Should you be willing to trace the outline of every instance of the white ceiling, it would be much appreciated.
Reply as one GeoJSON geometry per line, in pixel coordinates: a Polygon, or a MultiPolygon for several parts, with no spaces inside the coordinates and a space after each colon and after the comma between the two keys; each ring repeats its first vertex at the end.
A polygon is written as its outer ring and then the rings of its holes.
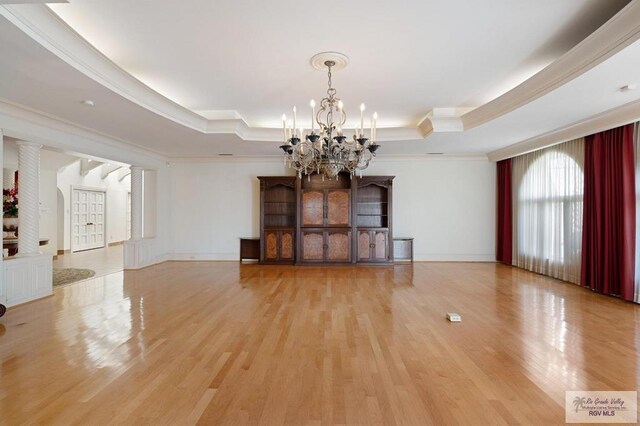
{"type": "MultiPolygon", "coordinates": [[[[363,102],[379,113],[381,127],[416,125],[434,107],[479,106],[512,88],[543,68],[593,32],[628,2],[623,0],[522,0],[412,1],[326,0],[321,3],[296,0],[284,0],[264,2],[229,0],[134,1],[128,0],[77,0],[67,4],[50,5],[52,9],[82,36],[118,65],[155,90],[192,111],[235,110],[252,126],[280,126],[280,115],[294,105],[306,106],[311,98],[319,99],[326,91],[326,74],[311,69],[308,59],[317,52],[338,50],[351,58],[347,69],[334,73],[335,86],[357,121],[357,105],[363,102]]],[[[308,128],[311,122],[304,117],[303,127],[308,128]]]]}
{"type": "MultiPolygon", "coordinates": [[[[566,53],[627,4],[625,0],[514,1],[510,0],[460,1],[367,2],[363,1],[313,3],[293,0],[269,2],[186,0],[179,1],[72,0],[69,4],[49,5],[55,12],[110,60],[161,94],[192,111],[234,111],[253,127],[278,127],[281,114],[296,103],[301,110],[313,96],[318,101],[326,89],[326,76],[308,66],[310,56],[322,50],[340,50],[352,59],[347,69],[335,73],[334,84],[352,116],[357,116],[356,106],[363,100],[370,110],[377,110],[383,127],[403,126],[414,127],[434,107],[480,106],[509,90],[566,53]],[[324,11],[339,11],[331,22],[332,32],[320,31],[324,11]]],[[[66,63],[8,21],[0,17],[0,97],[135,144],[168,157],[205,157],[225,153],[240,155],[279,155],[275,142],[243,138],[231,132],[214,134],[202,132],[156,114],[112,91],[66,63]],[[79,102],[91,98],[97,105],[90,109],[79,102]]],[[[411,136],[402,141],[386,138],[381,155],[443,153],[454,154],[485,154],[638,99],[640,91],[622,93],[617,90],[626,83],[640,83],[640,42],[636,42],[574,80],[500,117],[464,132],[432,134],[425,139],[411,136]]]]}

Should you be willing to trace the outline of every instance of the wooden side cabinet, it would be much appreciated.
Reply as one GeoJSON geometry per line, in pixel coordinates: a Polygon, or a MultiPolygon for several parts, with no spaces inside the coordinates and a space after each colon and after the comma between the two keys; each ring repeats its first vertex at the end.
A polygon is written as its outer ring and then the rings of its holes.
{"type": "Polygon", "coordinates": [[[389,239],[389,235],[388,230],[374,229],[370,230],[364,229],[359,229],[358,232],[357,242],[358,262],[387,262],[390,260],[389,239]]]}
{"type": "Polygon", "coordinates": [[[240,261],[247,259],[252,260],[259,260],[260,256],[260,238],[240,238],[240,261]]]}
{"type": "Polygon", "coordinates": [[[397,238],[393,238],[394,256],[394,261],[398,262],[401,261],[406,261],[413,262],[414,258],[414,254],[413,243],[414,238],[408,237],[399,237],[397,238]]]}

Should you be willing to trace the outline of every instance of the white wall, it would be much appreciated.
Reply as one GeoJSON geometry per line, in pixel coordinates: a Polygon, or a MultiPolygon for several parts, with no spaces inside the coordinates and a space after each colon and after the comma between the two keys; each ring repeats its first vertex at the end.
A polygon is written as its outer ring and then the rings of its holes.
{"type": "Polygon", "coordinates": [[[57,255],[58,239],[57,220],[58,216],[57,199],[57,172],[54,170],[45,170],[41,168],[40,172],[39,193],[40,211],[39,232],[40,238],[49,238],[48,244],[40,247],[41,252],[54,255],[57,255]]]}
{"type": "Polygon", "coordinates": [[[395,237],[414,237],[414,260],[444,260],[495,261],[495,163],[479,157],[460,158],[452,157],[430,158],[391,160],[382,159],[366,172],[371,175],[394,175],[393,194],[393,232],[395,237]]]}
{"type": "Polygon", "coordinates": [[[60,249],[71,250],[70,212],[71,208],[70,203],[72,187],[81,187],[106,190],[106,212],[107,216],[106,229],[106,243],[120,242],[126,240],[126,211],[127,193],[130,189],[130,178],[126,177],[122,182],[118,182],[118,172],[111,173],[106,179],[102,179],[102,167],[98,167],[92,170],[85,176],[80,175],[81,165],[79,160],[60,171],[57,176],[57,186],[64,196],[64,242],[60,249]]]}
{"type": "MultiPolygon", "coordinates": [[[[395,175],[393,196],[394,236],[415,237],[415,260],[495,260],[495,164],[479,157],[465,158],[445,157],[416,159],[378,159],[376,165],[367,171],[369,175],[395,175]]],[[[259,237],[259,188],[257,176],[293,174],[278,160],[223,159],[204,163],[174,163],[170,169],[170,201],[171,259],[238,259],[240,237],[259,237]]]]}
{"type": "Polygon", "coordinates": [[[259,236],[259,183],[257,176],[283,175],[292,173],[281,161],[265,160],[244,160],[227,159],[205,163],[175,163],[169,168],[170,180],[171,252],[170,257],[174,259],[206,259],[223,260],[238,259],[239,251],[239,237],[259,236]]]}

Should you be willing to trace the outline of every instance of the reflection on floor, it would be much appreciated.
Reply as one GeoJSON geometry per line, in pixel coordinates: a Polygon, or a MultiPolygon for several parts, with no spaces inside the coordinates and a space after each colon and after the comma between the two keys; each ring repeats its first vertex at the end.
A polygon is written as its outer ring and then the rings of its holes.
{"type": "Polygon", "coordinates": [[[168,262],[138,271],[121,272],[55,289],[53,296],[10,309],[0,322],[0,424],[221,424],[304,425],[308,424],[445,425],[564,424],[566,390],[637,390],[640,380],[640,306],[522,270],[492,263],[429,263],[384,267],[308,267],[243,264],[237,262],[168,262]],[[444,316],[449,310],[461,313],[463,323],[451,324],[444,316]]]}
{"type": "Polygon", "coordinates": [[[77,268],[90,269],[96,272],[95,277],[104,276],[111,273],[118,272],[123,270],[123,245],[118,245],[112,247],[90,250],[62,255],[59,255],[57,259],[53,261],[53,268],[77,268]]]}

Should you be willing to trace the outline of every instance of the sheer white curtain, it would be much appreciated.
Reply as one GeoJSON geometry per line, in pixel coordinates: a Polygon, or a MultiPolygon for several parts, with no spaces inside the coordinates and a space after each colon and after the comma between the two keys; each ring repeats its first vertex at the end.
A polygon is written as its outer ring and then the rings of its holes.
{"type": "Polygon", "coordinates": [[[640,303],[640,123],[635,123],[634,130],[635,167],[636,165],[635,174],[636,202],[636,234],[635,239],[636,243],[635,245],[636,249],[635,254],[635,278],[634,282],[635,286],[635,294],[634,300],[636,303],[640,303]]]}
{"type": "Polygon", "coordinates": [[[584,176],[583,172],[584,158],[584,138],[575,140],[517,157],[512,159],[513,203],[513,261],[516,266],[574,283],[580,283],[584,176]]]}

